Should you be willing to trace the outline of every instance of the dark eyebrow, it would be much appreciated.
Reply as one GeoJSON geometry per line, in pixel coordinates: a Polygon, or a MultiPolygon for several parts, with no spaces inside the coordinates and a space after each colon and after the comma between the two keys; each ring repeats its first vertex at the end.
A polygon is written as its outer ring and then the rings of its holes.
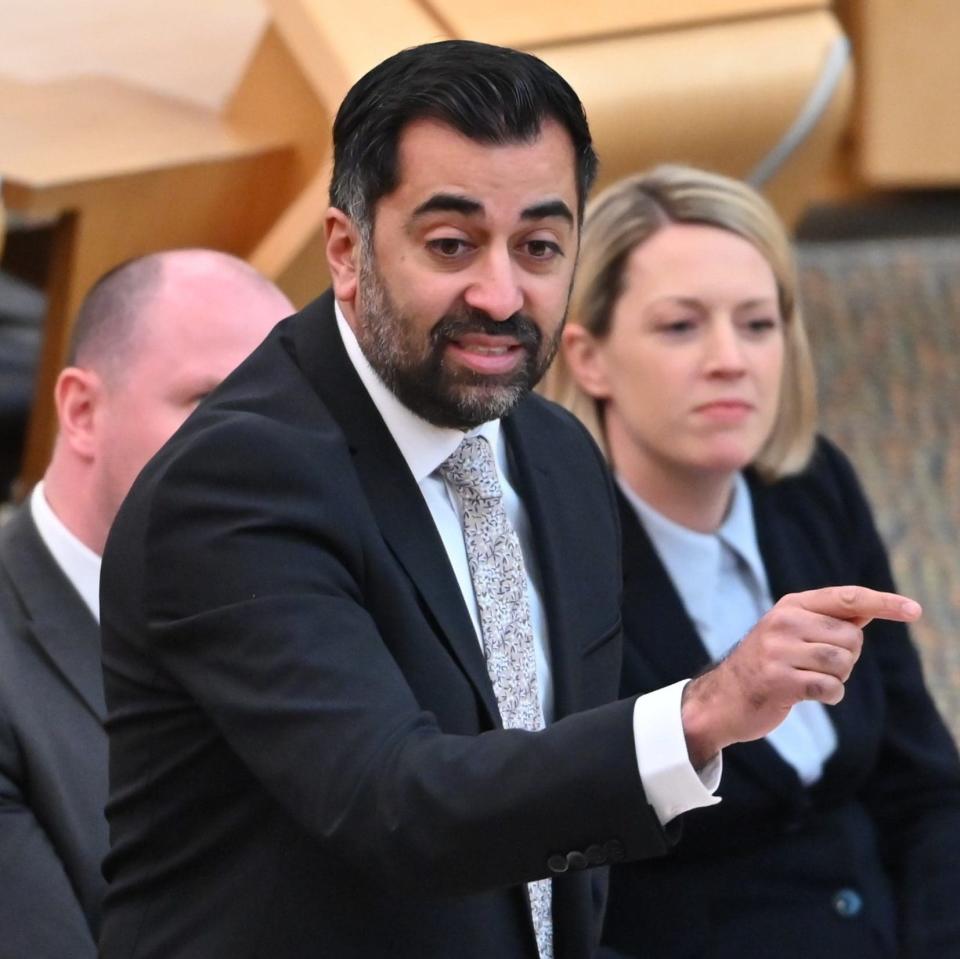
{"type": "Polygon", "coordinates": [[[479,202],[462,195],[445,193],[438,193],[430,197],[413,211],[412,218],[416,218],[432,212],[453,212],[468,216],[475,215],[483,212],[483,205],[479,202]]]}
{"type": "Polygon", "coordinates": [[[551,200],[542,202],[526,208],[521,213],[521,219],[526,220],[538,220],[556,217],[565,220],[572,226],[575,222],[573,214],[567,204],[560,200],[551,200]]]}
{"type": "MultiPolygon", "coordinates": [[[[413,211],[412,220],[429,213],[442,212],[454,212],[468,217],[484,213],[483,203],[463,195],[448,193],[437,193],[428,198],[413,211]]],[[[520,216],[524,221],[531,221],[552,218],[561,218],[573,226],[575,222],[573,214],[567,204],[560,200],[548,200],[533,205],[522,210],[520,216]]]]}

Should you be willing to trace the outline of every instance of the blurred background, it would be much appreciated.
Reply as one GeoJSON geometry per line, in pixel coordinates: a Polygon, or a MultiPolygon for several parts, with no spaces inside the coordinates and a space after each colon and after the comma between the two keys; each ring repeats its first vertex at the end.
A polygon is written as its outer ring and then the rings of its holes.
{"type": "Polygon", "coordinates": [[[97,275],[131,256],[171,246],[206,245],[244,255],[303,304],[327,284],[318,237],[329,170],[329,126],[343,93],[368,67],[401,47],[442,37],[466,37],[530,49],[561,70],[585,101],[603,165],[601,184],[658,161],[684,161],[746,178],[764,191],[796,233],[804,307],[815,345],[824,430],[849,453],[867,486],[902,589],[922,600],[927,614],[916,630],[934,695],[960,734],[960,584],[958,574],[960,515],[960,195],[960,6],[953,0],[592,0],[591,4],[490,0],[481,5],[450,0],[94,0],[3,0],[0,40],[0,499],[22,497],[44,469],[54,428],[50,394],[77,305],[97,275]]]}

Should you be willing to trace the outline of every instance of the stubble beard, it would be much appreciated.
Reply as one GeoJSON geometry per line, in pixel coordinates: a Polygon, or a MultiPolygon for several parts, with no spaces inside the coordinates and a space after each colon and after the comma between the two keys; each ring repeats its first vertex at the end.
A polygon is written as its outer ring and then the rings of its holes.
{"type": "Polygon", "coordinates": [[[440,318],[420,344],[414,341],[416,325],[397,308],[372,256],[362,256],[358,279],[360,292],[356,336],[365,356],[384,383],[409,410],[436,426],[466,430],[507,415],[540,381],[557,351],[563,326],[562,320],[548,342],[531,319],[520,312],[503,321],[496,321],[483,312],[465,306],[440,318]],[[501,375],[483,374],[446,361],[446,344],[469,332],[509,336],[520,343],[525,355],[516,369],[501,375]]]}

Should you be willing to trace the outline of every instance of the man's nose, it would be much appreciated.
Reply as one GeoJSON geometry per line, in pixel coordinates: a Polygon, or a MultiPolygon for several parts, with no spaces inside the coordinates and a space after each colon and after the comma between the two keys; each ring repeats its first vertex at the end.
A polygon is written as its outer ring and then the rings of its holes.
{"type": "Polygon", "coordinates": [[[517,266],[507,251],[491,251],[477,266],[477,270],[464,294],[464,300],[471,307],[484,312],[497,322],[508,319],[523,308],[524,296],[520,284],[517,266]]]}

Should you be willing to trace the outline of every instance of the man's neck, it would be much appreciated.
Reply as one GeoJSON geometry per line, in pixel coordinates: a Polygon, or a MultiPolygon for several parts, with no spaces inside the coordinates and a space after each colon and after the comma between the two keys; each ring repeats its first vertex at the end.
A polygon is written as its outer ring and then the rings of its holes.
{"type": "Polygon", "coordinates": [[[43,493],[47,504],[57,519],[73,537],[98,556],[102,556],[109,527],[98,520],[99,511],[93,499],[92,484],[84,477],[70,475],[54,458],[46,472],[44,478],[43,493]]]}

